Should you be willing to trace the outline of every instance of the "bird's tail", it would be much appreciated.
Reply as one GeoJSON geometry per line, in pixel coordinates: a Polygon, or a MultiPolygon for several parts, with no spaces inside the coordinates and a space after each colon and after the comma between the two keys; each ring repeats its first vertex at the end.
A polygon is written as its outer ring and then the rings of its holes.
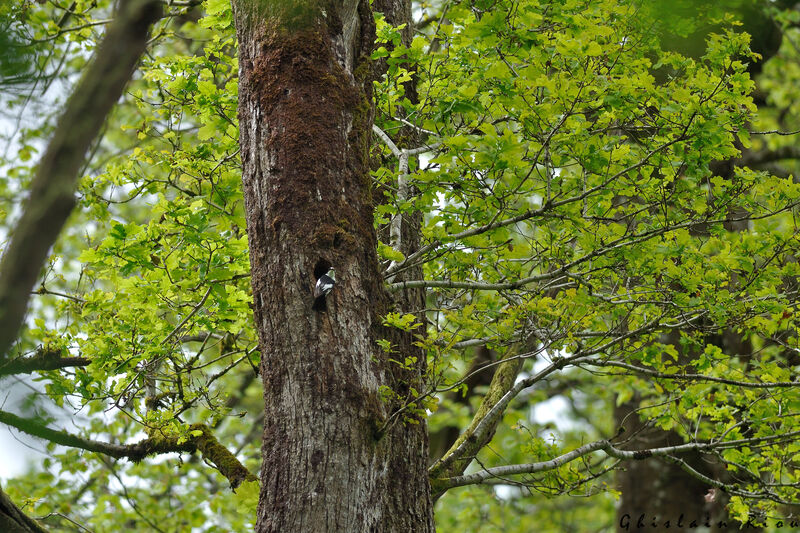
{"type": "Polygon", "coordinates": [[[312,309],[319,312],[324,312],[327,310],[326,297],[325,295],[321,295],[316,297],[312,306],[312,309]]]}

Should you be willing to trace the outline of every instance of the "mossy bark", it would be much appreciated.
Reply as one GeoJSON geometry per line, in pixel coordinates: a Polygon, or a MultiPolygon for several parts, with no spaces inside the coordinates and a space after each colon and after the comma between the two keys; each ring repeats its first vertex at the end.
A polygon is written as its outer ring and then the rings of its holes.
{"type": "Polygon", "coordinates": [[[434,531],[426,468],[425,424],[398,424],[383,436],[376,431],[390,415],[392,406],[380,399],[379,386],[397,387],[399,381],[375,340],[392,335],[381,326],[381,316],[390,309],[377,258],[368,154],[373,116],[371,68],[364,68],[374,41],[373,21],[368,2],[361,0],[307,2],[303,14],[288,18],[243,0],[234,3],[240,54],[239,118],[245,204],[250,248],[255,321],[259,333],[265,401],[265,423],[262,450],[261,490],[256,532],[434,531]],[[325,313],[312,310],[315,278],[332,266],[336,269],[337,285],[329,295],[325,313]]]}
{"type": "Polygon", "coordinates": [[[434,501],[439,498],[448,488],[443,480],[463,474],[479,451],[490,442],[495,432],[497,422],[492,426],[491,430],[480,436],[476,436],[476,430],[487,414],[503,397],[512,388],[522,366],[523,359],[516,357],[516,353],[512,351],[506,357],[504,362],[499,365],[492,378],[489,388],[473,418],[470,424],[455,441],[450,448],[430,469],[430,473],[434,501]]]}

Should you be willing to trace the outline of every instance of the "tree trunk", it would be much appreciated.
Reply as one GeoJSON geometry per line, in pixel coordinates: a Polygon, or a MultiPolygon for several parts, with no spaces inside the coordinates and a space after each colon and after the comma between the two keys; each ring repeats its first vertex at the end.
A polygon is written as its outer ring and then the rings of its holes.
{"type": "MultiPolygon", "coordinates": [[[[710,487],[688,475],[675,465],[654,459],[638,461],[625,461],[617,476],[618,489],[622,492],[617,512],[617,532],[634,531],[643,527],[655,531],[667,530],[670,526],[680,531],[691,526],[691,530],[724,517],[724,511],[715,503],[706,503],[704,497],[710,487]]],[[[624,436],[637,434],[631,443],[643,448],[651,448],[683,444],[684,440],[677,433],[647,426],[640,421],[638,415],[639,401],[632,401],[615,408],[616,423],[625,427],[624,436]]],[[[693,453],[681,458],[703,471],[703,457],[699,454],[693,453]]],[[[732,522],[730,526],[738,528],[738,523],[732,522]]]]}
{"type": "Polygon", "coordinates": [[[434,531],[426,467],[427,448],[425,423],[385,425],[394,407],[381,398],[381,385],[401,394],[419,378],[418,371],[395,370],[375,341],[385,337],[400,347],[410,345],[410,334],[384,330],[380,317],[390,310],[377,259],[368,158],[373,113],[369,56],[374,38],[373,18],[366,1],[253,2],[240,0],[234,2],[240,58],[239,113],[243,182],[250,249],[255,322],[259,332],[265,400],[265,422],[262,451],[261,489],[256,532],[434,531]],[[333,265],[338,282],[327,298],[326,311],[312,310],[315,280],[333,265]]]}

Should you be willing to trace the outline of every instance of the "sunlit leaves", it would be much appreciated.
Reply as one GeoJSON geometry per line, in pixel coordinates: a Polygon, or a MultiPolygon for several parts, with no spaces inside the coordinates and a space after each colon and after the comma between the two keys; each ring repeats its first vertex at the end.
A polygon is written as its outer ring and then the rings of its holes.
{"type": "MultiPolygon", "coordinates": [[[[426,213],[423,229],[427,242],[437,243],[424,266],[426,279],[452,281],[453,288],[437,287],[428,293],[435,349],[431,349],[431,361],[440,362],[442,346],[468,339],[486,339],[501,351],[529,333],[537,339],[536,357],[591,353],[598,359],[636,364],[671,377],[685,372],[750,381],[786,380],[786,353],[769,345],[777,341],[789,352],[798,348],[793,335],[796,289],[786,278],[796,271],[798,186],[791,180],[744,168],[721,173],[715,163],[739,157],[753,141],[747,131],[757,108],[749,96],[754,88],[745,66],[758,58],[749,52],[749,40],[723,8],[708,15],[716,31],[690,53],[662,50],[669,34],[688,36],[698,31],[696,16],[672,22],[685,4],[663,17],[635,4],[612,2],[506,3],[461,2],[450,4],[424,59],[398,54],[397,68],[420,73],[420,105],[410,106],[389,78],[379,83],[378,122],[388,132],[410,122],[425,130],[426,143],[440,142],[410,178],[420,194],[415,205],[426,213]],[[730,331],[755,344],[757,356],[708,342],[730,331]],[[481,290],[488,284],[540,279],[507,291],[481,290]],[[682,328],[680,345],[662,342],[664,334],[682,328]],[[492,227],[472,235],[471,228],[492,227]]],[[[697,427],[687,438],[736,435],[725,426],[743,415],[740,410],[720,408],[726,402],[748,403],[752,419],[769,413],[766,402],[731,384],[710,394],[708,385],[660,379],[649,382],[621,375],[613,386],[620,399],[643,398],[642,416],[664,429],[683,431],[691,419],[715,420],[713,425],[697,427]],[[683,393],[681,404],[669,401],[683,393]]],[[[789,391],[776,404],[787,410],[795,395],[789,391]]],[[[392,38],[391,30],[383,28],[384,41],[392,38]]],[[[771,426],[771,431],[787,431],[787,426],[771,426]]],[[[456,375],[445,365],[441,375],[456,375]]]]}

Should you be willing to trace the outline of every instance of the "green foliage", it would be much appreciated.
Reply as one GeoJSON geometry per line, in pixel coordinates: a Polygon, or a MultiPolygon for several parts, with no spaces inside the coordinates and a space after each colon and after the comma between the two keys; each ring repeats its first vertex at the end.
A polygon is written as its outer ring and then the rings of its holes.
{"type": "MultiPolygon", "coordinates": [[[[691,56],[668,49],[662,36],[695,34],[694,20],[662,13],[617,0],[453,2],[406,48],[400,32],[376,14],[378,42],[372,58],[386,62],[387,74],[375,82],[377,125],[394,139],[421,138],[431,151],[409,162],[410,195],[397,197],[398,163],[379,139],[373,153],[384,165],[372,174],[383,204],[376,206],[377,256],[387,268],[410,260],[387,239],[393,218],[421,212],[424,253],[419,257],[428,287],[425,329],[414,314],[389,313],[383,325],[414,332],[428,357],[429,379],[425,390],[379,390],[384,401],[406,406],[391,422],[416,423],[427,417],[432,433],[468,426],[485,388],[469,389],[464,378],[475,356],[466,346],[481,344],[500,357],[513,353],[525,359],[521,377],[534,376],[550,363],[564,365],[527,389],[503,413],[493,440],[477,457],[480,467],[548,461],[591,440],[616,436],[610,408],[637,397],[641,417],[692,442],[786,435],[798,431],[796,387],[764,388],[763,383],[790,383],[797,369],[798,183],[753,164],[728,173],[711,171],[716,162],[791,145],[793,138],[750,136],[749,128],[774,129],[780,120],[798,126],[798,52],[787,50],[767,64],[760,86],[783,113],[753,104],[749,40],[730,19],[710,13],[717,30],[691,56]],[[542,419],[530,406],[548,406],[554,397],[563,400],[559,423],[542,419]],[[719,340],[732,333],[752,348],[745,354],[719,340]]],[[[194,422],[206,422],[253,473],[258,470],[260,391],[252,372],[258,364],[257,339],[251,320],[248,258],[238,156],[236,47],[229,1],[207,0],[202,18],[185,5],[159,23],[148,55],[92,155],[80,185],[80,208],[57,246],[33,305],[33,324],[16,348],[21,354],[41,345],[90,358],[89,366],[42,373],[41,383],[52,404],[83,414],[73,422],[81,436],[130,443],[147,434],[190,438],[194,422]]],[[[246,531],[252,529],[258,484],[245,482],[234,495],[221,477],[193,457],[129,463],[52,447],[53,459],[3,487],[37,516],[60,512],[93,530],[246,531]]],[[[452,489],[437,505],[440,531],[580,531],[608,529],[618,493],[612,487],[613,460],[598,453],[551,470],[514,478],[514,485],[452,489]]],[[[78,0],[69,18],[59,6],[27,4],[26,21],[34,38],[50,43],[51,55],[38,59],[37,71],[59,80],[78,72],[96,43],[109,4],[78,0]]],[[[774,499],[796,500],[797,443],[724,448],[719,454],[742,479],[771,479],[774,499]]],[[[13,214],[51,123],[45,116],[14,137],[19,149],[0,185],[0,211],[13,214]]],[[[774,501],[734,497],[730,514],[744,520],[753,511],[774,512],[774,501]]],[[[401,370],[419,363],[384,339],[377,346],[401,370]]],[[[757,482],[742,481],[735,488],[749,494],[759,490],[757,482]]],[[[22,98],[8,102],[21,113],[22,98]]]]}
{"type": "Polygon", "coordinates": [[[411,331],[419,327],[420,323],[415,323],[416,317],[412,314],[389,313],[383,318],[383,325],[393,327],[406,331],[411,331]]]}
{"type": "Polygon", "coordinates": [[[252,514],[252,510],[257,506],[260,488],[258,481],[249,481],[241,484],[240,486],[236,491],[236,507],[237,512],[244,515],[248,515],[252,514]]]}
{"type": "Polygon", "coordinates": [[[0,85],[17,85],[29,82],[32,74],[32,65],[35,53],[33,44],[27,41],[23,33],[23,25],[25,17],[24,3],[20,1],[6,3],[0,7],[0,85]]]}
{"type": "MultiPolygon", "coordinates": [[[[587,354],[581,364],[613,371],[605,380],[620,404],[636,396],[642,403],[641,417],[685,435],[686,441],[741,438],[741,417],[760,428],[753,435],[786,435],[796,426],[783,417],[768,425],[769,413],[790,412],[797,399],[793,388],[768,397],[736,384],[687,383],[667,377],[691,372],[742,383],[791,381],[790,353],[798,348],[794,328],[795,287],[785,282],[796,272],[798,184],[747,166],[726,174],[711,172],[711,162],[735,158],[762,139],[751,140],[748,129],[757,109],[749,97],[755,86],[745,68],[758,57],[748,51],[749,39],[720,8],[705,19],[679,16],[683,7],[642,9],[637,3],[608,2],[452,2],[423,50],[400,47],[398,32],[379,26],[379,41],[393,43],[374,54],[389,59],[389,74],[377,83],[380,127],[390,133],[404,127],[401,117],[417,126],[428,144],[440,143],[412,176],[417,195],[401,203],[389,196],[385,213],[424,211],[424,240],[432,244],[424,279],[443,281],[429,289],[429,357],[435,386],[444,391],[457,385],[467,367],[457,343],[481,338],[501,353],[532,335],[538,341],[528,356],[553,361],[587,354]],[[700,47],[680,53],[663,49],[669,35],[692,35],[705,25],[717,28],[700,47]],[[715,339],[730,332],[759,347],[757,356],[726,350],[715,339]],[[419,75],[419,105],[406,98],[404,81],[411,72],[419,75]],[[655,380],[611,365],[630,365],[666,376],[655,380]],[[681,344],[664,343],[663,334],[682,327],[681,344]]],[[[501,426],[492,448],[479,457],[482,467],[542,460],[538,455],[513,458],[510,450],[526,449],[530,435],[511,437],[501,426]]],[[[588,429],[555,432],[561,453],[593,438],[614,436],[607,409],[595,413],[588,429]]],[[[755,476],[782,476],[795,465],[762,449],[747,456],[755,476]]],[[[571,492],[581,476],[564,468],[555,479],[537,475],[526,484],[546,493],[571,492]]],[[[591,374],[569,369],[553,379],[587,388],[591,374]]],[[[608,491],[602,482],[584,481],[588,493],[608,491]]],[[[745,498],[744,515],[765,503],[745,498]]],[[[449,416],[459,408],[446,400],[444,412],[449,416]]],[[[441,530],[465,528],[465,518],[441,530]]],[[[437,516],[447,512],[446,495],[437,516]]]]}
{"type": "MultiPolygon", "coordinates": [[[[140,77],[130,85],[125,101],[118,106],[80,184],[80,210],[56,249],[61,259],[42,281],[40,306],[50,306],[46,316],[26,335],[18,349],[47,342],[92,360],[90,365],[67,372],[47,372],[44,389],[57,405],[89,415],[76,424],[84,435],[97,440],[135,442],[142,434],[176,436],[180,442],[197,435],[188,427],[199,420],[215,428],[216,437],[252,471],[258,471],[260,431],[251,437],[252,423],[240,416],[247,410],[259,411],[259,387],[248,388],[259,361],[250,308],[249,262],[242,203],[238,151],[236,61],[230,2],[212,4],[207,18],[192,23],[192,9],[183,7],[157,25],[150,55],[143,59],[140,77]]],[[[55,450],[61,483],[26,483],[30,476],[9,484],[9,494],[38,495],[32,513],[44,515],[56,509],[94,531],[165,530],[243,531],[251,529],[255,511],[251,488],[237,496],[227,489],[228,481],[193,458],[182,467],[175,461],[131,463],[94,458],[88,470],[72,451],[55,450]],[[181,498],[207,502],[213,493],[214,514],[194,505],[175,511],[181,498]],[[70,489],[85,484],[80,506],[70,502],[70,489]]],[[[55,54],[62,39],[93,47],[108,6],[79,3],[61,29],[43,24],[52,35],[55,54]]],[[[45,5],[29,15],[42,21],[57,19],[60,10],[45,5]]],[[[68,63],[70,73],[83,64],[77,61],[68,63]]],[[[23,132],[23,140],[46,132],[23,132]]],[[[29,170],[20,166],[16,172],[23,176],[29,170]]]]}

